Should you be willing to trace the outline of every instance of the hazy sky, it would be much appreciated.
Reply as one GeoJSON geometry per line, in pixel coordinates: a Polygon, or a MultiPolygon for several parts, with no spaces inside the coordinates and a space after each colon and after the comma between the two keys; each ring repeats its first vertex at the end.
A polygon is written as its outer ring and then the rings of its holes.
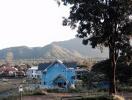
{"type": "Polygon", "coordinates": [[[62,26],[62,17],[64,16],[68,16],[68,8],[66,7],[60,6],[62,7],[58,7],[57,3],[53,0],[0,0],[0,49],[3,48],[15,46],[19,46],[24,45],[32,47],[37,46],[43,46],[51,42],[56,41],[60,41],[70,39],[75,37],[76,32],[71,30],[69,27],[66,27],[62,26]]]}

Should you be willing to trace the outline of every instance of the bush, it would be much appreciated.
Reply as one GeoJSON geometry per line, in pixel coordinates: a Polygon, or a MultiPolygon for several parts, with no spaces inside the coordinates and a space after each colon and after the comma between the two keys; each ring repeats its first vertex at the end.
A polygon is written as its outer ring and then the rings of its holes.
{"type": "Polygon", "coordinates": [[[84,97],[80,99],[70,99],[73,100],[125,100],[124,97],[118,95],[115,95],[111,96],[98,96],[88,97],[84,97]]]}
{"type": "Polygon", "coordinates": [[[55,93],[53,92],[59,93],[61,91],[58,89],[47,89],[47,92],[51,93],[55,93]]]}
{"type": "MultiPolygon", "coordinates": [[[[86,97],[79,99],[75,99],[78,100],[113,100],[111,98],[103,96],[97,96],[99,97],[95,96],[97,97],[86,97]]],[[[73,99],[72,98],[72,100],[73,100],[73,99]]]]}
{"type": "Polygon", "coordinates": [[[47,92],[43,90],[37,89],[39,90],[34,91],[32,95],[47,95],[47,92]]]}
{"type": "Polygon", "coordinates": [[[78,93],[82,91],[79,89],[68,89],[68,93],[78,93]]]}
{"type": "Polygon", "coordinates": [[[132,92],[132,86],[123,86],[121,87],[122,86],[118,87],[118,91],[128,92],[132,92]]]}

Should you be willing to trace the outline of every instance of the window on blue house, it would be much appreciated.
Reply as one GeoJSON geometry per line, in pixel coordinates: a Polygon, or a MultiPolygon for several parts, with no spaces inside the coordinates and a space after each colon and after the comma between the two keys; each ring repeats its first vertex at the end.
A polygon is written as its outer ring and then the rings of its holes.
{"type": "Polygon", "coordinates": [[[39,74],[38,76],[37,74],[37,78],[40,78],[39,74]]]}
{"type": "Polygon", "coordinates": [[[44,83],[45,86],[46,84],[46,82],[42,82],[44,83]]]}

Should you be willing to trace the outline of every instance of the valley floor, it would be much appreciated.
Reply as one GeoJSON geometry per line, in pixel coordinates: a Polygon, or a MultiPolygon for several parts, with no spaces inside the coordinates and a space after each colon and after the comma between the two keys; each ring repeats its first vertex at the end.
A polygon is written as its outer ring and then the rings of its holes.
{"type": "MultiPolygon", "coordinates": [[[[47,95],[43,95],[27,96],[22,96],[22,100],[67,100],[68,96],[69,98],[71,97],[75,97],[75,98],[80,96],[80,97],[84,96],[82,97],[94,95],[95,97],[95,95],[97,96],[99,94],[100,96],[100,93],[91,92],[93,93],[48,93],[47,95]]],[[[15,93],[19,94],[18,89],[18,88],[23,81],[25,79],[0,79],[0,97],[6,97],[12,95],[16,94],[15,93]]],[[[125,97],[126,99],[127,100],[132,100],[132,93],[130,92],[123,92],[118,94],[121,95],[125,97]]],[[[20,100],[19,96],[18,99],[19,100],[20,100]]]]}

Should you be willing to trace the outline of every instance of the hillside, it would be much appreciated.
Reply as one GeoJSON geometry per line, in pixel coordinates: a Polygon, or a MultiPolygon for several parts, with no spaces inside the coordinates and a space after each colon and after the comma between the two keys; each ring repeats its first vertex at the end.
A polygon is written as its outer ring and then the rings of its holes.
{"type": "Polygon", "coordinates": [[[108,57],[108,50],[105,48],[103,51],[103,53],[101,53],[100,49],[94,49],[90,47],[92,46],[88,45],[86,46],[82,45],[81,40],[79,39],[72,39],[70,40],[58,42],[54,42],[50,44],[43,47],[36,47],[30,48],[26,46],[22,46],[16,47],[7,48],[0,50],[0,59],[5,59],[8,52],[12,52],[14,57],[14,59],[30,59],[47,58],[51,58],[68,59],[72,59],[81,58],[85,56],[86,57],[93,58],[98,57],[102,58],[100,57],[108,57]]]}
{"type": "Polygon", "coordinates": [[[101,57],[103,58],[108,57],[108,49],[107,48],[103,48],[103,52],[102,53],[99,47],[97,48],[93,48],[88,44],[89,45],[84,45],[82,44],[82,40],[78,38],[74,38],[76,39],[66,40],[68,41],[57,42],[53,42],[53,44],[55,44],[67,49],[71,51],[76,51],[84,56],[86,56],[90,58],[94,58],[98,57],[102,58],[101,57]]]}
{"type": "Polygon", "coordinates": [[[47,58],[51,59],[54,58],[52,59],[58,58],[58,59],[73,60],[78,58],[82,58],[82,55],[77,52],[72,52],[67,49],[61,47],[57,45],[49,44],[51,45],[48,45],[44,47],[38,47],[30,48],[25,46],[15,47],[8,48],[1,50],[0,51],[0,59],[5,59],[7,55],[8,52],[12,52],[13,54],[14,59],[35,59],[44,58],[49,59],[47,58]]]}

